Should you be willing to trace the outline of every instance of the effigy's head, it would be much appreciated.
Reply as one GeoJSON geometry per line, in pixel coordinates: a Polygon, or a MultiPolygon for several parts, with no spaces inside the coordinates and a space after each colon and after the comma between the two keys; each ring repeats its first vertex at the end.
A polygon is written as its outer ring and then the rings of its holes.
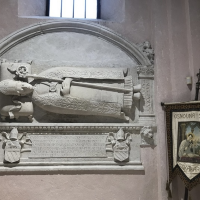
{"type": "Polygon", "coordinates": [[[30,94],[33,90],[33,86],[30,84],[25,82],[12,80],[4,80],[0,82],[0,92],[1,92],[6,95],[11,95],[24,96],[30,94]]]}

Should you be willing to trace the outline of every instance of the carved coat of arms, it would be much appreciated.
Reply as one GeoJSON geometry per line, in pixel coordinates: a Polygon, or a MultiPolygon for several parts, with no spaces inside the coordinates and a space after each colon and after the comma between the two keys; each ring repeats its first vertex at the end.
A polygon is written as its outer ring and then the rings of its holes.
{"type": "Polygon", "coordinates": [[[20,154],[21,146],[19,142],[19,140],[13,141],[12,140],[8,140],[6,143],[5,150],[5,155],[4,159],[9,162],[12,163],[16,162],[20,160],[20,154]]]}
{"type": "Polygon", "coordinates": [[[20,134],[18,132],[17,128],[13,128],[10,133],[11,134],[5,133],[7,132],[3,132],[0,134],[4,137],[3,146],[5,151],[4,158],[5,161],[11,163],[18,162],[20,159],[22,146],[27,143],[21,139],[26,135],[24,133],[20,134]]]}
{"type": "Polygon", "coordinates": [[[113,147],[114,153],[114,157],[116,160],[123,161],[128,159],[129,155],[129,146],[128,146],[126,141],[120,141],[122,142],[116,141],[116,143],[113,147]]]}
{"type": "Polygon", "coordinates": [[[114,159],[121,162],[127,160],[128,160],[129,156],[130,146],[131,137],[129,133],[126,133],[126,135],[121,127],[120,129],[116,134],[114,133],[110,133],[110,136],[108,137],[108,141],[110,141],[113,147],[113,151],[114,159]]]}

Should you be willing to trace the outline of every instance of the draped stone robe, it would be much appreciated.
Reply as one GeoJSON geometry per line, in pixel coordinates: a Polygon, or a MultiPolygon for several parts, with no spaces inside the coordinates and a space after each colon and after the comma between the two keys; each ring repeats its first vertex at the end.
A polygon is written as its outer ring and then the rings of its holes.
{"type": "MultiPolygon", "coordinates": [[[[70,86],[70,93],[66,96],[62,96],[61,92],[62,84],[61,82],[41,80],[37,80],[36,82],[34,91],[32,97],[34,103],[41,108],[47,111],[55,113],[64,114],[89,115],[97,115],[108,116],[127,119],[126,116],[129,112],[131,108],[132,104],[132,98],[133,92],[126,93],[119,91],[115,91],[74,85],[72,83],[70,86]]],[[[133,88],[131,76],[126,76],[123,69],[111,68],[107,69],[103,68],[80,68],[60,67],[52,68],[41,73],[38,75],[47,78],[64,79],[69,77],[75,80],[79,79],[78,81],[81,83],[89,83],[120,88],[131,89],[133,88]]]]}

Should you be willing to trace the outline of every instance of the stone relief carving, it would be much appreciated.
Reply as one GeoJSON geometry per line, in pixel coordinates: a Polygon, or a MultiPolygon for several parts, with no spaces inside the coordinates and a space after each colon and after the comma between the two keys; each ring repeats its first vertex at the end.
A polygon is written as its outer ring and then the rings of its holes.
{"type": "Polygon", "coordinates": [[[148,126],[144,126],[141,130],[140,132],[141,136],[141,145],[145,145],[143,146],[150,145],[154,145],[154,137],[152,127],[148,126]]]}
{"type": "Polygon", "coordinates": [[[123,161],[127,161],[129,157],[130,149],[130,143],[132,139],[129,133],[124,133],[123,129],[121,127],[117,133],[109,133],[109,137],[107,138],[108,142],[107,144],[112,144],[112,147],[114,155],[114,159],[121,162],[123,161]]]}
{"type": "MultiPolygon", "coordinates": [[[[21,65],[15,70],[10,70],[9,66],[7,70],[18,74],[18,80],[4,80],[0,82],[0,92],[7,95],[29,96],[36,105],[42,109],[53,113],[64,114],[93,115],[108,116],[128,121],[130,111],[133,105],[134,100],[140,99],[140,95],[141,85],[137,85],[133,86],[132,76],[127,76],[127,70],[121,69],[103,69],[85,68],[87,69],[65,67],[59,68],[52,68],[41,73],[39,75],[27,74],[27,70],[25,66],[21,65]],[[35,78],[31,83],[26,82],[28,78],[35,78]],[[22,76],[25,80],[21,80],[22,76]]],[[[4,107],[2,111],[11,117],[11,112],[15,107],[10,106],[8,107],[4,107]]],[[[23,113],[25,117],[32,108],[31,103],[25,105],[27,113],[23,113]]]]}
{"type": "MultiPolygon", "coordinates": [[[[60,124],[55,125],[51,124],[43,123],[40,125],[28,124],[20,125],[16,128],[20,131],[31,132],[35,133],[43,132],[48,133],[52,131],[62,131],[66,132],[70,131],[77,132],[85,131],[92,132],[100,132],[102,131],[106,133],[110,131],[115,132],[119,131],[120,127],[121,128],[126,132],[133,132],[140,131],[142,127],[140,126],[135,125],[129,126],[120,124],[120,126],[114,124],[107,126],[105,124],[103,125],[95,124],[89,125],[85,124],[79,125],[74,124],[74,123],[66,125],[58,125],[60,124]]],[[[8,130],[8,131],[12,130],[12,128],[11,124],[6,124],[8,125],[3,124],[5,125],[0,125],[0,131],[3,131],[8,130]]]]}
{"type": "MultiPolygon", "coordinates": [[[[4,156],[4,157],[5,162],[13,163],[18,162],[20,161],[21,153],[22,152],[26,149],[25,145],[31,145],[31,141],[28,139],[28,135],[27,137],[24,141],[22,138],[27,135],[25,134],[27,133],[19,134],[17,128],[13,128],[9,134],[6,132],[2,132],[0,133],[2,137],[0,140],[3,140],[4,156]]],[[[29,151],[31,151],[30,148],[29,151]]]]}
{"type": "Polygon", "coordinates": [[[153,112],[152,101],[151,86],[151,84],[149,80],[143,80],[142,83],[142,88],[141,93],[145,103],[144,102],[143,110],[144,110],[143,112],[147,113],[151,113],[153,112]]]}
{"type": "Polygon", "coordinates": [[[154,74],[154,66],[141,66],[143,67],[138,67],[137,70],[138,75],[146,76],[150,76],[148,75],[153,76],[154,74]]]}
{"type": "MultiPolygon", "coordinates": [[[[117,62],[97,61],[87,62],[55,60],[40,60],[23,62],[19,60],[11,62],[4,59],[0,61],[1,67],[1,71],[0,75],[1,79],[0,86],[1,97],[5,100],[0,114],[3,120],[7,122],[13,122],[17,121],[17,123],[0,123],[0,130],[2,137],[1,143],[4,147],[0,150],[0,171],[31,170],[35,171],[40,170],[84,170],[144,170],[140,158],[140,151],[141,135],[143,138],[143,133],[139,134],[144,124],[139,121],[142,108],[148,114],[153,112],[150,107],[152,104],[152,83],[142,79],[141,77],[153,77],[154,72],[152,64],[154,61],[154,52],[149,42],[140,44],[138,48],[123,39],[113,32],[101,27],[101,31],[90,31],[93,30],[99,30],[96,24],[92,25],[82,23],[80,28],[77,23],[70,22],[70,31],[78,30],[78,33],[90,35],[101,38],[112,44],[121,50],[133,60],[132,65],[117,62]],[[41,115],[46,121],[38,120],[36,115],[41,115]],[[145,106],[140,104],[140,95],[145,102],[145,106]],[[88,116],[94,120],[88,121],[81,121],[88,116]],[[21,122],[27,122],[26,118],[35,123],[18,123],[21,122]],[[5,164],[1,162],[2,158],[5,157],[5,164]],[[67,117],[72,121],[66,120],[60,120],[67,117]],[[137,64],[139,64],[138,71],[136,71],[137,64]],[[18,134],[22,132],[28,132],[23,134],[18,134]],[[48,120],[52,117],[52,121],[48,120]]],[[[20,36],[17,33],[5,40],[0,45],[0,54],[4,57],[4,53],[16,45],[36,35],[56,32],[61,31],[68,31],[69,24],[62,22],[56,23],[49,22],[46,24],[40,23],[39,28],[32,30],[32,28],[24,29],[20,36]]],[[[9,58],[9,54],[5,57],[9,58]]],[[[18,55],[14,55],[14,59],[18,55]]]]}
{"type": "MultiPolygon", "coordinates": [[[[140,81],[141,84],[137,84],[133,85],[133,77],[129,75],[129,70],[121,68],[114,68],[110,69],[102,68],[89,68],[85,69],[79,68],[63,67],[51,68],[42,72],[37,75],[31,73],[31,63],[14,62],[14,63],[3,61],[4,66],[13,78],[0,81],[0,93],[13,99],[11,104],[3,106],[0,113],[2,120],[23,118],[27,118],[31,121],[34,120],[33,114],[34,108],[34,104],[42,110],[61,115],[61,114],[87,116],[85,115],[112,117],[128,121],[131,110],[134,106],[134,102],[140,99],[141,93],[145,101],[145,112],[152,112],[148,108],[152,109],[151,104],[151,83],[145,84],[149,80],[140,81]]],[[[140,139],[132,142],[133,133],[140,132],[141,126],[120,126],[83,126],[48,126],[39,124],[39,126],[24,126],[24,124],[17,128],[11,129],[10,134],[2,132],[5,163],[11,163],[38,162],[43,164],[50,161],[67,162],[71,160],[79,165],[81,164],[75,159],[80,159],[84,164],[88,162],[95,165],[91,159],[97,159],[100,164],[107,162],[112,165],[112,161],[119,165],[121,165],[134,166],[133,157],[139,158],[139,151],[135,152],[135,149],[139,148],[140,139]],[[30,132],[28,134],[18,134],[18,130],[30,132]],[[78,130],[82,135],[77,134],[78,130]]],[[[151,127],[145,129],[141,129],[142,145],[151,145],[153,140],[150,135],[151,127]]],[[[137,69],[138,76],[152,76],[153,72],[153,67],[141,67],[137,69]]],[[[0,127],[2,131],[9,131],[10,129],[7,125],[0,127]]],[[[139,169],[143,169],[139,160],[139,169]]]]}
{"type": "MultiPolygon", "coordinates": [[[[26,159],[53,158],[66,158],[70,157],[79,158],[101,158],[108,161],[111,159],[117,162],[122,162],[124,161],[129,162],[130,149],[132,138],[133,131],[141,128],[137,127],[108,127],[85,127],[88,131],[94,128],[95,132],[89,133],[77,134],[78,127],[81,130],[84,128],[80,126],[79,127],[72,126],[73,135],[70,131],[70,134],[62,131],[68,126],[62,128],[56,127],[49,127],[50,132],[47,133],[46,127],[39,127],[37,133],[35,131],[37,127],[34,126],[30,127],[21,127],[17,128],[15,127],[11,129],[10,134],[4,131],[0,133],[2,137],[0,141],[3,141],[3,145],[5,161],[10,163],[19,162],[20,158],[26,159]],[[18,133],[18,129],[28,131],[29,133],[25,132],[20,134],[18,133]],[[106,150],[112,151],[112,156],[106,155],[106,150]],[[115,132],[107,132],[107,130],[119,130],[115,132]],[[59,134],[54,134],[56,129],[59,134]],[[102,131],[102,133],[98,133],[98,129],[102,131]],[[102,129],[106,129],[103,132],[102,129]],[[125,133],[123,129],[126,129],[125,133]],[[112,148],[108,148],[109,145],[112,148]]],[[[5,127],[0,127],[0,130],[5,130],[5,127]]],[[[10,130],[10,127],[6,127],[6,129],[10,130]]]]}
{"type": "Polygon", "coordinates": [[[154,66],[141,66],[137,68],[137,71],[139,80],[142,87],[141,91],[140,110],[140,119],[141,121],[145,121],[150,120],[148,121],[153,121],[155,116],[154,114],[153,97],[153,93],[154,71],[154,66]],[[150,119],[151,118],[153,119],[150,119]]]}
{"type": "Polygon", "coordinates": [[[11,71],[9,72],[15,75],[15,78],[26,78],[27,74],[28,74],[28,70],[27,66],[21,65],[19,66],[18,66],[15,68],[8,68],[8,71],[11,71]]]}
{"type": "MultiPolygon", "coordinates": [[[[36,167],[48,166],[55,165],[55,163],[60,164],[67,169],[69,165],[69,169],[72,164],[74,169],[98,169],[103,170],[105,166],[106,170],[113,169],[111,170],[117,169],[116,166],[120,166],[120,170],[122,165],[124,170],[144,170],[140,158],[139,146],[141,138],[139,134],[138,134],[143,127],[139,126],[116,125],[108,125],[110,126],[96,124],[87,126],[71,124],[71,125],[52,125],[41,124],[37,126],[33,124],[24,124],[23,126],[18,123],[16,128],[12,128],[11,124],[9,125],[0,125],[0,129],[2,137],[2,151],[0,148],[0,154],[4,149],[5,164],[9,165],[15,162],[15,166],[22,166],[27,164],[36,167]],[[10,159],[9,157],[11,153],[12,157],[10,159]],[[112,165],[114,161],[116,165],[112,165]],[[18,133],[18,131],[24,133],[18,133]]],[[[0,171],[1,169],[1,163],[0,165],[0,171]]]]}
{"type": "Polygon", "coordinates": [[[32,61],[23,62],[20,60],[15,60],[14,62],[10,62],[5,59],[1,59],[0,62],[0,66],[1,64],[2,69],[6,69],[12,74],[14,79],[18,79],[22,80],[26,79],[26,75],[31,73],[31,67],[32,61]]]}
{"type": "Polygon", "coordinates": [[[147,57],[153,65],[154,63],[154,50],[151,46],[150,42],[146,41],[143,43],[138,44],[138,46],[141,52],[146,56],[147,56],[147,57]]]}

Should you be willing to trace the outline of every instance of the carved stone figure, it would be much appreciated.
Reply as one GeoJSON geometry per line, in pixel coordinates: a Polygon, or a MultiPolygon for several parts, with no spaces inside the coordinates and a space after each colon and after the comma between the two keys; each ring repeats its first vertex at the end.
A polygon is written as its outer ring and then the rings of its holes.
{"type": "Polygon", "coordinates": [[[132,77],[127,75],[127,70],[119,69],[80,68],[60,67],[52,68],[45,71],[38,75],[27,75],[26,78],[31,77],[35,79],[31,84],[19,81],[7,80],[0,82],[0,90],[3,94],[10,95],[29,95],[34,103],[41,108],[54,113],[65,114],[90,115],[96,115],[109,116],[125,120],[129,120],[128,116],[134,99],[140,99],[140,93],[141,85],[133,86],[132,77]]]}
{"type": "Polygon", "coordinates": [[[133,94],[134,92],[138,93],[139,89],[135,86],[135,92],[132,81],[132,77],[124,75],[124,71],[121,69],[98,69],[88,68],[84,69],[78,68],[66,68],[68,67],[61,68],[57,67],[43,72],[36,77],[42,79],[36,83],[35,89],[32,96],[33,102],[42,109],[56,113],[65,114],[90,115],[95,115],[110,116],[123,119],[128,120],[128,115],[133,103],[133,94]],[[41,80],[45,78],[47,81],[41,80]]]}
{"type": "Polygon", "coordinates": [[[144,43],[138,44],[139,49],[144,53],[144,56],[145,54],[153,65],[154,63],[154,51],[152,47],[151,46],[150,42],[146,41],[144,43]]]}
{"type": "Polygon", "coordinates": [[[25,134],[19,134],[17,128],[13,128],[10,133],[11,134],[5,133],[7,132],[2,132],[1,134],[4,138],[3,145],[5,150],[4,159],[7,162],[11,163],[18,162],[20,160],[21,152],[21,148],[22,146],[25,142],[22,140],[21,140],[24,135],[25,134]]]}
{"type": "Polygon", "coordinates": [[[153,136],[152,128],[149,126],[145,126],[141,129],[140,134],[141,134],[142,142],[140,142],[144,145],[152,145],[154,143],[153,136]]]}
{"type": "Polygon", "coordinates": [[[28,118],[31,122],[33,119],[33,106],[32,102],[22,102],[18,100],[14,99],[13,100],[14,105],[7,105],[2,108],[0,112],[2,120],[5,120],[6,117],[9,117],[11,119],[18,119],[20,117],[28,117],[28,118]]]}
{"type": "Polygon", "coordinates": [[[129,147],[131,139],[131,137],[129,133],[126,133],[126,135],[121,127],[118,132],[116,134],[114,133],[109,133],[108,142],[109,140],[112,145],[114,154],[114,159],[121,162],[127,160],[128,160],[129,156],[130,147],[129,147]]]}

